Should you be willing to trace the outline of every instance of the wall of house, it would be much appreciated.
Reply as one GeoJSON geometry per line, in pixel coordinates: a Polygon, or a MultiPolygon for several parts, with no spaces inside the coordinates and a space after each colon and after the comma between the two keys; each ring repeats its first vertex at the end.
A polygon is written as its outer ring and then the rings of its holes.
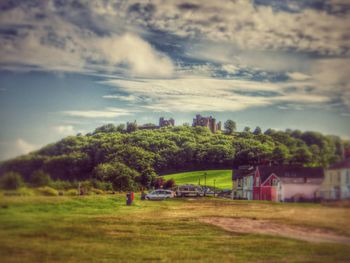
{"type": "Polygon", "coordinates": [[[314,200],[316,196],[316,192],[320,189],[320,184],[282,184],[281,190],[283,199],[283,201],[297,201],[300,199],[314,200]]]}
{"type": "Polygon", "coordinates": [[[350,198],[350,169],[338,169],[336,170],[326,170],[325,175],[325,177],[319,192],[318,195],[322,198],[327,200],[348,199],[350,198]]]}
{"type": "Polygon", "coordinates": [[[277,194],[276,187],[272,186],[263,186],[261,187],[260,200],[277,201],[277,194]]]}

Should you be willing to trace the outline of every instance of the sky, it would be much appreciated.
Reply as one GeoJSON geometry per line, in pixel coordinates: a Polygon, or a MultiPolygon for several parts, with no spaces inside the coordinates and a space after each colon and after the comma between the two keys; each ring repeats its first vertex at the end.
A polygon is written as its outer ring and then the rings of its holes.
{"type": "Polygon", "coordinates": [[[159,117],[174,118],[176,124],[191,123],[195,114],[210,115],[223,122],[228,119],[235,120],[240,131],[247,125],[253,129],[257,126],[261,128],[313,130],[350,139],[350,0],[257,0],[253,1],[243,0],[220,1],[194,0],[189,1],[173,0],[136,1],[114,0],[33,0],[29,1],[11,0],[0,0],[0,161],[32,151],[70,135],[92,132],[96,127],[109,123],[118,124],[136,120],[139,124],[158,123],[159,117]]]}

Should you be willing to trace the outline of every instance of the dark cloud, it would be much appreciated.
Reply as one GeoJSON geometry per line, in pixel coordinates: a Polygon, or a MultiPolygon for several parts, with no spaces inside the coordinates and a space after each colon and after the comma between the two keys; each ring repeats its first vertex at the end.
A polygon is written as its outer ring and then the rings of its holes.
{"type": "Polygon", "coordinates": [[[196,10],[200,9],[200,6],[196,4],[190,3],[183,3],[176,6],[181,10],[196,10]]]}
{"type": "Polygon", "coordinates": [[[156,11],[156,6],[152,4],[148,3],[149,4],[136,3],[131,5],[128,8],[128,12],[131,13],[135,13],[140,16],[144,18],[144,19],[148,19],[153,16],[153,15],[156,11]]]}
{"type": "Polygon", "coordinates": [[[270,6],[276,12],[280,11],[293,13],[297,13],[302,12],[306,9],[311,9],[325,12],[329,14],[336,15],[342,15],[346,14],[350,12],[350,0],[348,3],[342,2],[333,2],[330,0],[309,0],[305,1],[297,0],[254,0],[254,4],[258,6],[270,6]]]}

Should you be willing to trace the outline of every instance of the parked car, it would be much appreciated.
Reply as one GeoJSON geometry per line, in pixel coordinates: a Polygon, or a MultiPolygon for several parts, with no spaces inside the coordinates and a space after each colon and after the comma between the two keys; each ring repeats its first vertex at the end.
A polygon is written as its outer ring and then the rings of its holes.
{"type": "Polygon", "coordinates": [[[222,190],[219,192],[217,194],[218,197],[231,198],[232,192],[232,190],[230,189],[225,189],[223,190],[222,190]]]}
{"type": "Polygon", "coordinates": [[[208,187],[202,187],[202,189],[206,196],[214,196],[214,190],[208,187]]]}
{"type": "Polygon", "coordinates": [[[193,197],[197,197],[204,196],[204,192],[202,188],[200,186],[192,185],[183,185],[176,187],[176,196],[185,197],[185,196],[188,197],[192,196],[193,197]]]}
{"type": "Polygon", "coordinates": [[[145,196],[146,199],[149,200],[162,200],[172,198],[176,195],[175,194],[173,191],[169,190],[157,189],[159,190],[155,190],[145,196]]]}

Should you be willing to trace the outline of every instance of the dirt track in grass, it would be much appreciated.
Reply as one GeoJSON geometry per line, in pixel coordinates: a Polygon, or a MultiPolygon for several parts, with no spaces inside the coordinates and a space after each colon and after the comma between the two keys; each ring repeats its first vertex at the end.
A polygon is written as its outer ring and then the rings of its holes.
{"type": "Polygon", "coordinates": [[[350,238],[345,236],[338,235],[333,232],[318,228],[311,228],[282,224],[274,222],[267,220],[257,220],[245,218],[229,218],[212,217],[208,218],[203,218],[199,219],[199,221],[217,226],[231,232],[240,233],[262,234],[286,237],[301,240],[312,242],[328,242],[348,244],[350,245],[350,238]]]}

